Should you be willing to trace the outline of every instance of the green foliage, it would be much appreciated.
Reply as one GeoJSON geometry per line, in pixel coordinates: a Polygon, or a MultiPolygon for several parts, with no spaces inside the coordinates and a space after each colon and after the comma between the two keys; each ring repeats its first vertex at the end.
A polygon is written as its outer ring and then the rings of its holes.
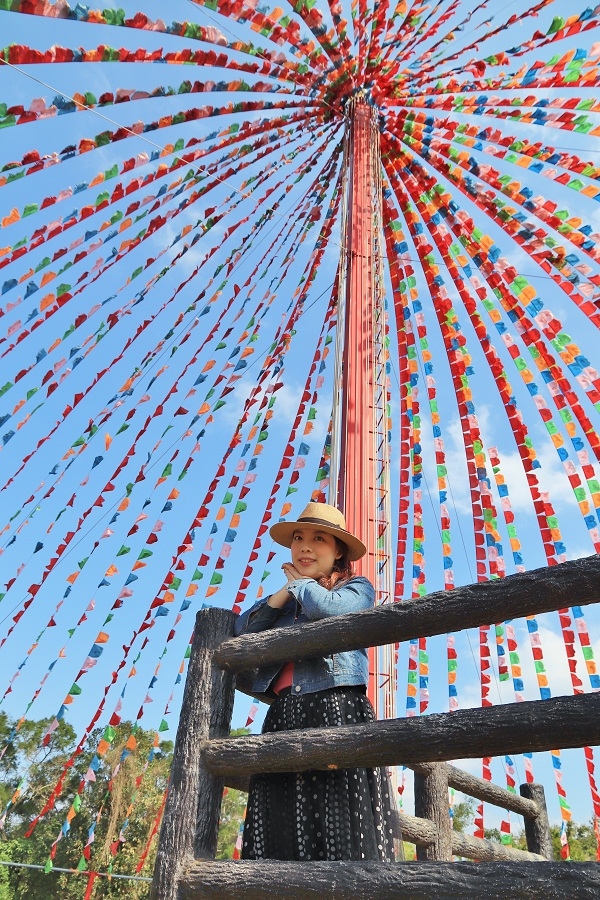
{"type": "MultiPolygon", "coordinates": [[[[522,829],[516,833],[511,835],[511,846],[517,849],[524,850],[528,850],[524,829],[522,829]]],[[[495,828],[484,830],[484,835],[486,839],[500,843],[504,843],[501,832],[495,828]]]]}
{"type": "MultiPolygon", "coordinates": [[[[13,900],[14,895],[10,886],[10,872],[12,867],[5,866],[0,864],[0,900],[13,900]]],[[[8,840],[0,841],[0,860],[9,860],[13,859],[18,851],[18,848],[15,842],[8,840]]]]}
{"type": "Polygon", "coordinates": [[[247,801],[247,794],[241,791],[227,788],[223,799],[216,859],[224,860],[233,858],[233,853],[241,824],[243,820],[247,801]]]}
{"type": "Polygon", "coordinates": [[[501,841],[501,834],[499,830],[495,828],[488,828],[484,829],[484,838],[491,841],[493,841],[500,843],[501,841]]]}
{"type": "MultiPolygon", "coordinates": [[[[589,824],[567,823],[566,829],[570,853],[570,859],[575,862],[590,861],[596,861],[597,845],[592,819],[589,824]]],[[[560,826],[551,824],[550,828],[554,860],[561,861],[561,855],[560,826]]],[[[518,849],[527,850],[525,831],[522,829],[512,836],[512,846],[518,849]]],[[[485,829],[485,835],[487,839],[501,842],[501,836],[497,829],[485,829]]]]}
{"type": "MultiPolygon", "coordinates": [[[[72,727],[63,720],[52,734],[46,748],[41,742],[52,720],[26,721],[16,730],[16,723],[0,712],[0,747],[8,746],[0,764],[0,801],[4,810],[11,800],[0,842],[0,859],[40,866],[45,866],[53,843],[60,834],[74,799],[79,796],[81,803],[66,835],[57,844],[53,872],[0,865],[0,900],[29,900],[42,897],[46,900],[81,900],[90,876],[59,873],[58,868],[74,869],[80,862],[91,828],[95,826],[89,861],[83,860],[82,866],[91,871],[135,875],[152,876],[158,839],[154,836],[142,871],[136,874],[136,867],[150,840],[167,786],[173,751],[172,742],[162,741],[156,747],[154,732],[136,729],[128,721],[116,726],[111,746],[102,757],[94,781],[88,781],[80,793],[81,778],[87,771],[102,736],[102,730],[93,731],[80,754],[75,754],[76,736],[72,727]],[[24,834],[48,800],[56,784],[62,776],[63,788],[51,809],[40,819],[29,838],[24,834]]],[[[231,858],[244,812],[247,794],[230,789],[224,796],[217,858],[231,858]]],[[[129,900],[147,900],[151,888],[148,882],[100,877],[94,881],[93,899],[125,897],[129,900]]],[[[232,735],[249,734],[249,729],[238,729],[232,735]]]]}
{"type": "Polygon", "coordinates": [[[475,815],[476,803],[471,797],[453,805],[452,810],[452,820],[453,830],[457,832],[464,833],[468,830],[472,823],[475,815]]]}
{"type": "MultiPolygon", "coordinates": [[[[24,722],[15,734],[0,764],[0,796],[4,806],[11,800],[0,850],[5,860],[45,866],[53,843],[59,837],[74,799],[79,806],[67,832],[57,844],[53,864],[55,868],[75,868],[80,861],[91,828],[95,827],[89,862],[83,860],[83,867],[106,873],[114,867],[119,874],[134,874],[137,863],[148,841],[166,790],[172,754],[172,743],[164,741],[154,747],[154,733],[135,728],[128,722],[117,725],[111,746],[101,758],[94,780],[81,785],[102,735],[100,730],[93,731],[80,754],[75,754],[76,740],[73,728],[62,720],[44,748],[42,740],[50,724],[50,719],[24,722]],[[40,818],[30,837],[24,836],[31,823],[51,797],[53,789],[62,777],[62,790],[44,817],[40,818]]],[[[50,900],[80,900],[88,876],[1,866],[0,871],[0,900],[29,900],[32,896],[50,900]]],[[[125,896],[134,900],[143,900],[149,896],[149,883],[100,878],[94,884],[93,899],[125,896]]],[[[15,726],[5,715],[0,715],[0,744],[6,745],[15,726]]],[[[141,875],[151,875],[154,862],[155,839],[141,875]]]]}
{"type": "Polygon", "coordinates": [[[399,852],[397,855],[397,861],[403,860],[406,861],[412,861],[416,860],[416,846],[408,842],[402,842],[401,848],[399,848],[399,852]]]}
{"type": "MultiPolygon", "coordinates": [[[[593,825],[593,820],[588,824],[581,824],[568,822],[566,826],[566,832],[569,845],[570,859],[575,862],[596,861],[597,845],[593,825]]],[[[561,856],[560,827],[553,825],[551,829],[551,833],[554,858],[560,860],[561,856]]]]}

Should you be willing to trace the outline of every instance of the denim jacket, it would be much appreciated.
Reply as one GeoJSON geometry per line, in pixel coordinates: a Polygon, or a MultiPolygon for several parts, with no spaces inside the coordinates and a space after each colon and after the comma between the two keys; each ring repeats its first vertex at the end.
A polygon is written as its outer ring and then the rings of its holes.
{"type": "MultiPolygon", "coordinates": [[[[319,620],[328,616],[362,611],[374,606],[374,587],[365,577],[355,577],[330,591],[311,579],[298,579],[287,585],[292,598],[282,609],[274,609],[267,605],[268,598],[260,601],[239,617],[235,624],[235,634],[251,633],[319,620]]],[[[300,695],[340,686],[368,685],[368,657],[366,649],[359,649],[298,661],[294,659],[293,644],[290,648],[290,660],[294,660],[292,693],[300,695]]],[[[253,694],[266,694],[283,664],[276,663],[258,670],[252,689],[253,694]]]]}

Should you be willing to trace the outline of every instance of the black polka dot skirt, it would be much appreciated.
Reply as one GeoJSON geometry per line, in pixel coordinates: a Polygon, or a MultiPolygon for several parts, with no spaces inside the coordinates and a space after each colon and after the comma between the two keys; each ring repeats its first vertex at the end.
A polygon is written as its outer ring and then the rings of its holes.
{"type": "MultiPolygon", "coordinates": [[[[252,777],[243,837],[241,859],[318,860],[369,860],[394,861],[392,803],[388,775],[383,769],[355,769],[293,773],[260,774],[252,777]]],[[[286,695],[275,700],[267,713],[262,731],[266,733],[303,728],[336,726],[373,722],[375,717],[371,703],[359,688],[345,687],[300,696],[286,695]]]]}

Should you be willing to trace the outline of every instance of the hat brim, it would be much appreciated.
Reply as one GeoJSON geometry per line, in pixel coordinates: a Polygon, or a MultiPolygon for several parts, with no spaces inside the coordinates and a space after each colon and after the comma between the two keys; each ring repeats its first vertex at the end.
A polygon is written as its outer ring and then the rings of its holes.
{"type": "Polygon", "coordinates": [[[279,522],[270,528],[270,535],[274,541],[281,545],[289,548],[292,544],[294,532],[299,529],[308,527],[331,534],[349,548],[349,561],[355,561],[363,557],[367,551],[366,546],[355,536],[341,528],[313,520],[309,521],[279,522]]]}

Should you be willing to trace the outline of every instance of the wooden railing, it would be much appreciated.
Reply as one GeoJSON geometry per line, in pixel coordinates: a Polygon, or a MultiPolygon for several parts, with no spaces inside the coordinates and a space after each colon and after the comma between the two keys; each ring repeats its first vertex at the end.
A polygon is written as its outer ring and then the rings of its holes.
{"type": "Polygon", "coordinates": [[[229,738],[236,674],[239,688],[249,680],[244,674],[261,665],[460,630],[600,600],[600,556],[431,595],[425,598],[275,631],[232,639],[235,614],[218,608],[198,613],[175,750],[168,797],[160,835],[152,892],[153,900],[253,898],[353,898],[504,897],[582,898],[600,896],[600,868],[595,862],[570,865],[540,860],[551,856],[544,802],[537,785],[529,797],[518,797],[445,764],[447,760],[586,746],[600,743],[600,694],[589,694],[351,726],[229,738]],[[221,796],[225,783],[240,786],[251,773],[406,764],[415,770],[417,817],[402,816],[403,835],[417,844],[419,861],[410,863],[292,862],[259,861],[215,862],[221,796]],[[447,785],[525,815],[528,853],[452,833],[449,825],[447,785]],[[478,863],[446,863],[454,854],[479,859],[478,863]]]}
{"type": "Polygon", "coordinates": [[[399,813],[399,822],[403,838],[417,845],[417,860],[450,860],[455,856],[482,861],[514,860],[524,862],[552,860],[552,844],[543,786],[538,784],[524,784],[520,786],[521,796],[517,795],[455,767],[444,763],[425,763],[411,766],[415,773],[415,816],[399,813]],[[448,787],[456,788],[464,794],[517,813],[524,817],[527,851],[493,841],[472,837],[453,830],[448,812],[448,787]]]}

